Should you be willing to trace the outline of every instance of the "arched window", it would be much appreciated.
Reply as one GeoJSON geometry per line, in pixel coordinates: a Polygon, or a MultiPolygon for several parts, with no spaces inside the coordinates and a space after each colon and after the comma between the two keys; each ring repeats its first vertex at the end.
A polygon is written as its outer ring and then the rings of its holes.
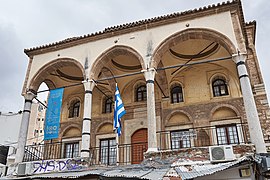
{"type": "Polygon", "coordinates": [[[69,118],[75,117],[79,117],[80,102],[81,101],[75,100],[77,101],[73,101],[70,106],[69,111],[69,118]]]}
{"type": "Polygon", "coordinates": [[[183,102],[183,98],[182,87],[179,85],[176,86],[171,89],[171,103],[176,103],[183,102]]]}
{"type": "Polygon", "coordinates": [[[228,90],[227,85],[225,81],[225,80],[218,78],[220,79],[217,79],[212,82],[212,86],[214,98],[215,97],[228,95],[228,90]]]}
{"type": "Polygon", "coordinates": [[[147,97],[147,95],[146,86],[144,85],[140,86],[139,86],[136,91],[136,101],[146,101],[147,97]]]}
{"type": "Polygon", "coordinates": [[[105,102],[104,100],[104,104],[103,113],[111,113],[112,111],[112,97],[106,97],[105,102]]]}

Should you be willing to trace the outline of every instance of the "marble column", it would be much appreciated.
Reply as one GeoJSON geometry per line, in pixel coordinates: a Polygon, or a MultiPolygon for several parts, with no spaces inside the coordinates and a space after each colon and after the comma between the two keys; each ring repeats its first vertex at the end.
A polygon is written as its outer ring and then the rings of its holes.
{"type": "Polygon", "coordinates": [[[156,127],[156,123],[155,104],[154,83],[154,79],[155,75],[156,72],[154,68],[149,68],[151,69],[143,70],[146,81],[147,91],[147,111],[148,129],[148,148],[147,152],[157,152],[157,142],[156,127]]]}
{"type": "Polygon", "coordinates": [[[233,55],[233,60],[235,61],[237,68],[240,81],[241,88],[243,97],[245,110],[250,134],[251,142],[255,145],[256,151],[256,153],[266,153],[266,149],[264,140],[260,123],[256,106],[254,98],[251,87],[251,85],[247,70],[245,63],[246,59],[246,54],[235,54],[237,55],[233,55]]]}
{"type": "Polygon", "coordinates": [[[81,157],[89,157],[90,155],[90,138],[91,122],[92,104],[92,91],[95,85],[95,82],[92,80],[85,80],[83,82],[85,90],[84,105],[83,123],[82,128],[82,136],[81,153],[81,157]]]}
{"type": "Polygon", "coordinates": [[[24,96],[25,100],[23,113],[20,128],[18,140],[18,144],[15,159],[15,163],[21,163],[23,160],[25,147],[27,140],[27,136],[29,124],[31,110],[32,102],[33,98],[37,96],[33,93],[34,92],[28,91],[24,96]]]}

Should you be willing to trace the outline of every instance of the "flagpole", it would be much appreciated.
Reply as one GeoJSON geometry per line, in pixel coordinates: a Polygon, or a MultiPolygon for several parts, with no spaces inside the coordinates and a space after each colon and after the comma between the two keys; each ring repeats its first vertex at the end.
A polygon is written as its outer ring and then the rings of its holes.
{"type": "Polygon", "coordinates": [[[116,165],[119,166],[120,159],[119,152],[119,137],[117,131],[116,132],[116,162],[117,160],[116,165]]]}
{"type": "Polygon", "coordinates": [[[124,106],[120,96],[120,93],[116,83],[115,99],[114,108],[114,126],[113,124],[116,134],[116,161],[117,159],[116,165],[118,166],[120,161],[119,144],[119,137],[121,134],[121,118],[126,112],[124,108],[124,106]]]}

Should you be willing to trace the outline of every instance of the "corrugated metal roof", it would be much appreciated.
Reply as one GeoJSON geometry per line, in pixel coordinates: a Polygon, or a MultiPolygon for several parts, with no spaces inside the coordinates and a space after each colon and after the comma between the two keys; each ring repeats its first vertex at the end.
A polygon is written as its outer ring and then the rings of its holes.
{"type": "MultiPolygon", "coordinates": [[[[229,168],[242,162],[247,161],[251,161],[251,159],[250,158],[245,156],[235,161],[223,163],[213,164],[202,164],[184,165],[174,167],[174,169],[177,173],[177,175],[181,177],[183,180],[188,179],[192,179],[198,177],[214,174],[215,173],[229,168]]],[[[176,175],[168,174],[165,176],[174,176],[176,175]]],[[[170,171],[168,172],[173,172],[171,171],[170,171]]]]}
{"type": "Polygon", "coordinates": [[[146,179],[155,180],[162,179],[163,177],[167,172],[167,171],[171,168],[167,166],[162,168],[149,167],[141,166],[129,166],[127,167],[105,168],[90,169],[85,171],[75,172],[68,172],[50,173],[34,175],[22,177],[10,177],[5,179],[35,179],[60,178],[71,179],[92,175],[102,176],[104,177],[121,178],[119,177],[125,178],[129,178],[146,179]]]}

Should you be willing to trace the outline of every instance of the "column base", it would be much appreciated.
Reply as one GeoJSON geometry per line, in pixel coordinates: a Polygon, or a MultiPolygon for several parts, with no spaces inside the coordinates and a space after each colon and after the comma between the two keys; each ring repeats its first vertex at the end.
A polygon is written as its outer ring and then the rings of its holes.
{"type": "Polygon", "coordinates": [[[147,153],[151,153],[158,152],[158,149],[156,148],[147,148],[149,149],[145,152],[147,153]]]}
{"type": "Polygon", "coordinates": [[[81,157],[84,158],[89,158],[90,157],[90,153],[88,152],[81,152],[81,157]]]}

